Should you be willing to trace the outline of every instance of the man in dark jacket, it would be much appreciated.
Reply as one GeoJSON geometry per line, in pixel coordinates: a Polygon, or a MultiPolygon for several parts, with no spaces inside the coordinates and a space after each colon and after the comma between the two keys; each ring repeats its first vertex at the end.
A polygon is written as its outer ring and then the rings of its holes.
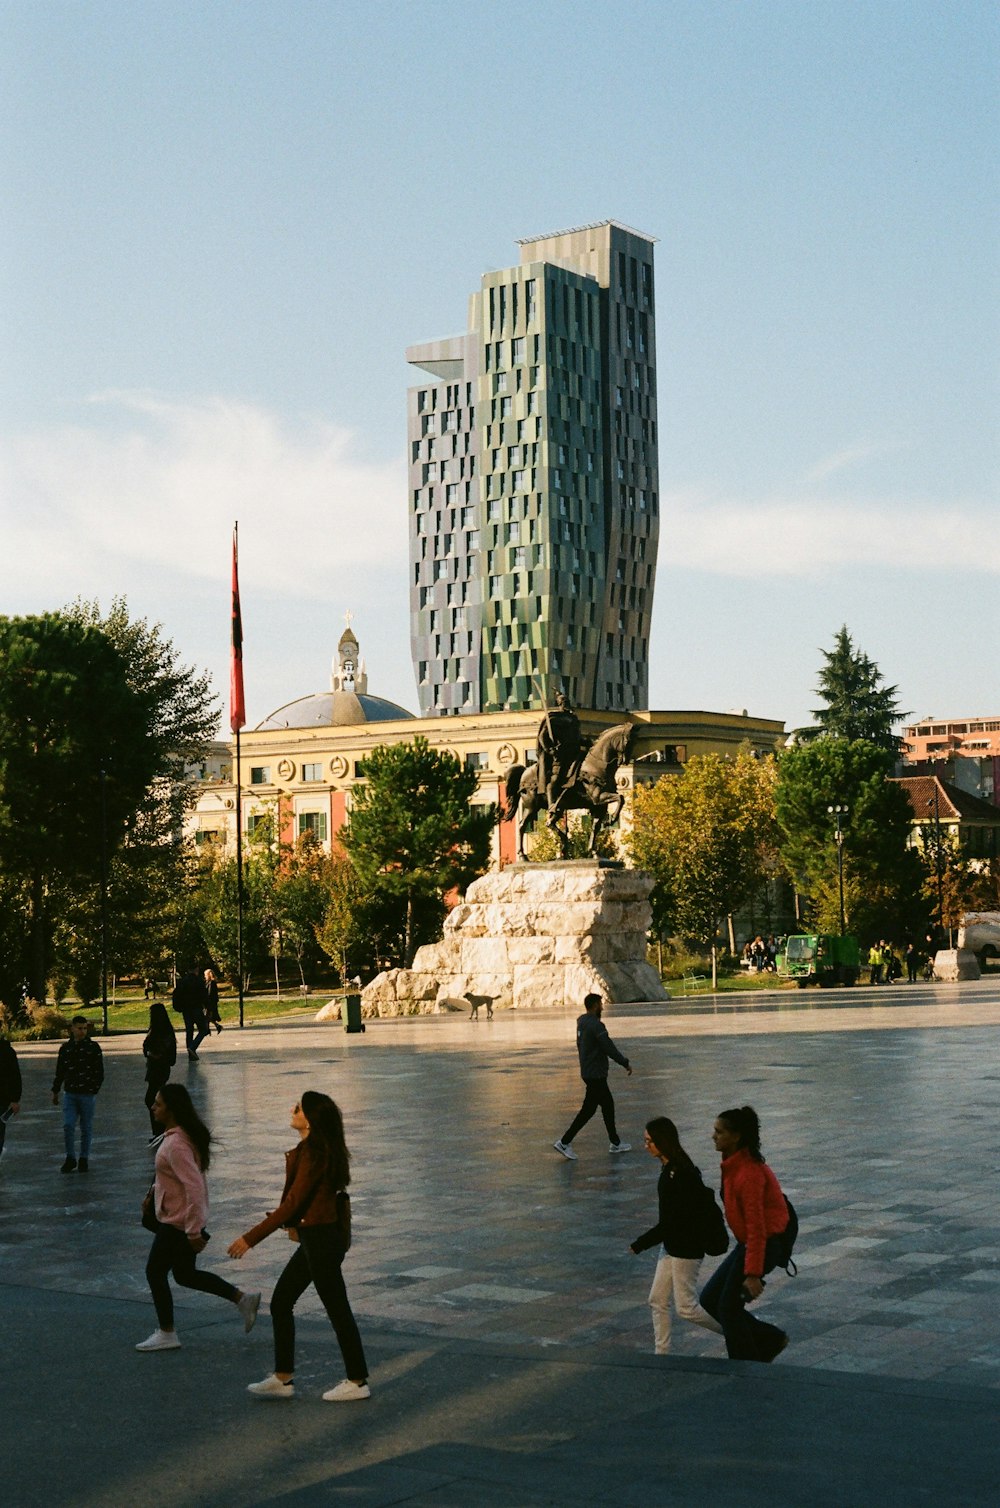
{"type": "Polygon", "coordinates": [[[52,1087],[52,1103],[58,1106],[60,1090],[65,1087],[63,1117],[66,1158],[60,1170],[64,1173],[88,1171],[95,1103],[104,1075],[103,1053],[100,1047],[89,1035],[89,1021],[84,1015],[77,1015],[72,1020],[69,1038],[59,1049],[55,1076],[52,1087]],[[80,1156],[78,1162],[75,1153],[75,1132],[78,1119],[80,1124],[80,1156]]]}
{"type": "Polygon", "coordinates": [[[21,1075],[16,1054],[10,1042],[0,1037],[0,1156],[3,1152],[8,1119],[19,1112],[22,1089],[21,1075]]]}
{"type": "Polygon", "coordinates": [[[585,1086],[585,1095],[582,1107],[564,1136],[552,1145],[568,1160],[577,1160],[571,1144],[575,1136],[600,1108],[609,1137],[611,1154],[630,1152],[631,1145],[620,1140],[616,1129],[614,1102],[607,1083],[609,1058],[614,1058],[631,1077],[632,1070],[628,1059],[617,1050],[601,1020],[603,1006],[600,995],[593,993],[584,998],[585,1013],[577,1019],[577,1044],[581,1073],[585,1086]]]}
{"type": "Polygon", "coordinates": [[[178,980],[172,995],[172,1007],[180,1013],[184,1022],[188,1057],[190,1061],[197,1061],[198,1049],[209,1032],[208,1015],[209,998],[204,973],[196,967],[178,980]]]}

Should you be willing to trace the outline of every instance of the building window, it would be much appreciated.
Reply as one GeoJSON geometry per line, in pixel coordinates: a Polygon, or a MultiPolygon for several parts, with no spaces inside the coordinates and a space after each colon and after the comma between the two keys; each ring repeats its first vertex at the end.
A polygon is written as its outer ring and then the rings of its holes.
{"type": "Polygon", "coordinates": [[[489,765],[488,755],[484,752],[473,752],[465,755],[464,764],[465,769],[476,771],[488,769],[489,765]]]}
{"type": "MultiPolygon", "coordinates": [[[[266,766],[252,766],[250,770],[250,785],[262,785],[270,783],[270,767],[266,766]]],[[[248,826],[248,831],[252,830],[248,826]]]]}
{"type": "Polygon", "coordinates": [[[322,812],[304,812],[299,814],[298,821],[298,831],[300,838],[307,832],[312,832],[319,841],[325,841],[327,837],[327,814],[322,812]]]}
{"type": "Polygon", "coordinates": [[[525,341],[523,337],[513,339],[511,343],[511,356],[512,364],[524,363],[525,359],[525,341]]]}
{"type": "Polygon", "coordinates": [[[251,837],[269,820],[266,814],[260,813],[249,814],[247,819],[246,828],[247,836],[251,837]]]}
{"type": "Polygon", "coordinates": [[[302,767],[302,780],[305,782],[317,782],[322,780],[322,767],[321,763],[305,763],[302,767]]]}

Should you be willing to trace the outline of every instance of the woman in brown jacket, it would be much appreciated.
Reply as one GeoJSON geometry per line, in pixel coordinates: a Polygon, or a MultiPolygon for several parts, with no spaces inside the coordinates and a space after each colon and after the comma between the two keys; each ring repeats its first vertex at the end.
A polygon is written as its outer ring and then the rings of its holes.
{"type": "Polygon", "coordinates": [[[329,1096],[308,1090],[293,1108],[290,1125],[299,1133],[299,1144],[286,1154],[286,1178],[280,1206],[230,1246],[229,1255],[239,1258],[278,1228],[284,1226],[297,1245],[273,1292],[270,1308],[274,1337],[274,1373],[247,1388],[252,1395],[265,1399],[294,1397],[294,1305],[312,1282],[337,1335],[348,1377],[321,1396],[328,1401],[355,1401],[370,1397],[367,1366],[359,1332],[350,1307],[341,1270],[349,1239],[349,1204],[346,1190],[350,1180],[349,1161],[340,1110],[329,1096]]]}

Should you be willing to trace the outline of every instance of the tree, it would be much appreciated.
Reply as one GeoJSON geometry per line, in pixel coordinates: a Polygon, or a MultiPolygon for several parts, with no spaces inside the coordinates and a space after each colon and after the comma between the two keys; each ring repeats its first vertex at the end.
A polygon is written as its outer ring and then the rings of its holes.
{"type": "Polygon", "coordinates": [[[316,835],[310,830],[301,835],[293,850],[283,853],[275,879],[275,908],[283,943],[295,957],[302,985],[306,984],[305,965],[315,963],[317,951],[317,931],[322,925],[327,900],[326,873],[329,862],[316,835]]]}
{"type": "Polygon", "coordinates": [[[653,873],[658,881],[661,925],[668,915],[679,934],[712,948],[713,985],[716,981],[716,936],[724,917],[750,903],[755,892],[775,872],[777,839],[774,812],[775,762],[772,755],[760,760],[744,745],[733,759],[713,754],[691,758],[678,776],[664,776],[651,787],[637,787],[633,797],[633,828],[627,839],[634,862],[653,873]]]}
{"type": "Polygon", "coordinates": [[[825,705],[812,711],[817,727],[801,731],[803,737],[824,736],[849,740],[867,740],[879,749],[895,753],[898,747],[898,740],[891,729],[904,715],[896,700],[897,686],[886,686],[877,665],[855,646],[845,624],[836,636],[832,651],[821,651],[826,662],[820,673],[817,690],[825,705]]]}
{"type": "Polygon", "coordinates": [[[375,748],[364,760],[361,771],[366,784],[355,788],[349,824],[340,837],[365,889],[394,896],[403,908],[404,962],[409,967],[416,948],[417,901],[432,902],[437,927],[444,915],[443,893],[454,886],[462,889],[487,868],[496,816],[495,807],[469,805],[479,783],[475,770],[466,770],[450,752],[431,749],[426,739],[417,735],[412,742],[375,748]]]}
{"type": "Polygon", "coordinates": [[[27,967],[29,994],[44,1001],[51,940],[51,900],[57,883],[95,887],[99,879],[102,843],[109,857],[120,847],[158,770],[157,753],[150,734],[143,696],[130,685],[120,655],[101,629],[64,616],[52,615],[0,620],[0,866],[7,880],[23,888],[23,924],[28,932],[27,967]]]}
{"type": "Polygon", "coordinates": [[[839,931],[839,901],[835,823],[827,808],[838,803],[849,808],[842,822],[844,841],[845,908],[849,930],[861,936],[894,935],[900,927],[909,931],[924,924],[925,907],[920,897],[922,877],[919,857],[907,846],[912,812],[903,789],[888,779],[893,764],[890,754],[867,741],[825,737],[785,749],[778,758],[776,800],[777,820],[782,833],[781,855],[800,895],[806,899],[818,930],[839,931]]]}

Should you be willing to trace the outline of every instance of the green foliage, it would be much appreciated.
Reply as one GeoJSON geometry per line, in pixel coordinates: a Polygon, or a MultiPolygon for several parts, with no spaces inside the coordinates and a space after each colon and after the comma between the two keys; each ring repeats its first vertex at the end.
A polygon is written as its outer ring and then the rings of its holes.
{"type": "Polygon", "coordinates": [[[922,879],[920,860],[907,845],[912,811],[903,789],[887,779],[892,763],[889,753],[867,741],[825,737],[784,750],[779,758],[776,803],[777,820],[782,833],[781,854],[801,896],[808,901],[810,923],[839,932],[838,877],[834,819],[827,807],[838,804],[849,807],[843,821],[846,930],[864,938],[879,933],[893,935],[922,926],[927,912],[920,895],[922,879]]]}
{"type": "Polygon", "coordinates": [[[711,946],[724,916],[749,904],[755,893],[777,867],[777,833],[774,814],[775,762],[773,756],[758,760],[746,745],[731,759],[714,754],[692,758],[678,775],[664,776],[652,786],[636,788],[633,797],[633,826],[627,840],[635,864],[653,873],[657,881],[654,918],[663,936],[669,929],[695,942],[711,946]]]}
{"type": "Polygon", "coordinates": [[[825,662],[816,687],[824,705],[812,712],[817,726],[814,734],[851,741],[864,740],[885,751],[894,753],[898,747],[898,740],[891,729],[904,715],[896,701],[897,686],[886,686],[877,665],[854,645],[845,624],[837,634],[832,651],[822,651],[825,662]]]}
{"type": "MultiPolygon", "coordinates": [[[[562,850],[558,836],[546,825],[544,812],[536,820],[536,831],[528,837],[527,853],[532,862],[553,862],[562,859],[562,850]]],[[[576,859],[590,857],[590,846],[594,825],[592,816],[588,813],[570,813],[568,827],[569,848],[566,858],[576,859]]],[[[603,826],[598,834],[595,852],[596,857],[615,859],[617,855],[612,830],[603,826]]]]}
{"type": "Polygon", "coordinates": [[[443,915],[443,893],[454,886],[462,889],[487,868],[496,816],[494,806],[469,805],[479,783],[475,771],[464,769],[455,755],[432,749],[425,738],[418,736],[412,742],[377,748],[363,762],[364,784],[354,789],[349,825],[340,837],[365,892],[393,897],[402,903],[405,963],[409,963],[418,940],[419,900],[433,905],[426,910],[437,928],[443,915]]]}

